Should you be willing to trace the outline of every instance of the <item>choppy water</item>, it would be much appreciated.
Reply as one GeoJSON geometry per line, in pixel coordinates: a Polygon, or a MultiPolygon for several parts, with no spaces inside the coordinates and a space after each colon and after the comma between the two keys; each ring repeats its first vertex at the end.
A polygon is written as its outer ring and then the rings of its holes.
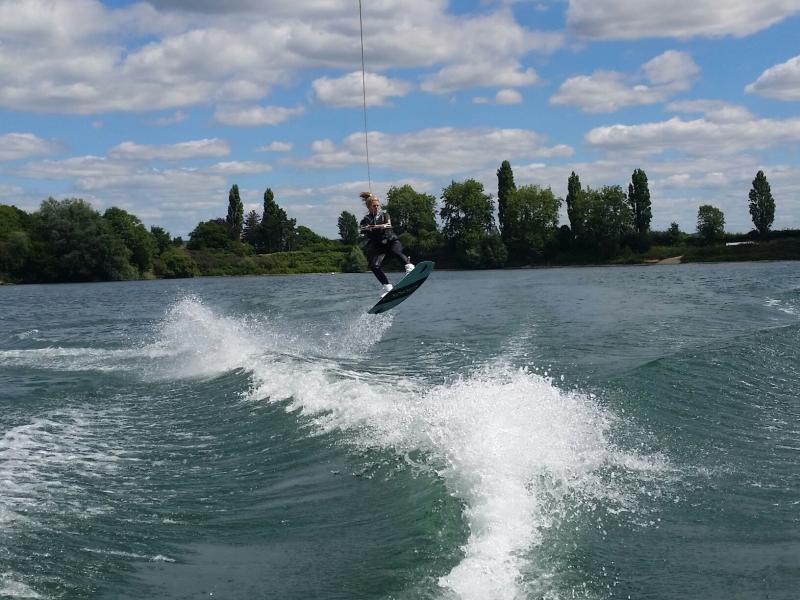
{"type": "Polygon", "coordinates": [[[486,272],[437,272],[409,301],[387,315],[365,315],[378,290],[371,275],[264,277],[0,288],[0,598],[337,598],[346,599],[797,598],[800,577],[800,264],[772,263],[486,272]]]}

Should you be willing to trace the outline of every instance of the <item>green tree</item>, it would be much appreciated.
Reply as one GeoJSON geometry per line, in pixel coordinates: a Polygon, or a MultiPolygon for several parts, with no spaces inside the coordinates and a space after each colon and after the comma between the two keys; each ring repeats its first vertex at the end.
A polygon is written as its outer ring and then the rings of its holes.
{"type": "Polygon", "coordinates": [[[356,245],[354,245],[343,261],[342,270],[349,273],[358,273],[365,272],[368,267],[368,262],[361,248],[356,245]]]}
{"type": "Polygon", "coordinates": [[[476,266],[483,268],[499,268],[504,266],[508,258],[508,251],[498,231],[496,229],[487,235],[483,236],[480,243],[481,250],[480,259],[476,266]]]}
{"type": "Polygon", "coordinates": [[[259,215],[255,210],[251,210],[246,216],[244,220],[243,233],[242,237],[243,241],[258,249],[262,246],[262,237],[261,220],[259,215]]]}
{"type": "Polygon", "coordinates": [[[724,227],[725,221],[723,212],[719,209],[710,205],[699,206],[697,220],[697,230],[700,236],[707,242],[712,242],[722,239],[724,232],[724,227]]]}
{"type": "Polygon", "coordinates": [[[347,211],[343,211],[338,218],[338,227],[340,239],[344,244],[351,245],[358,243],[359,231],[359,225],[355,215],[347,211]]]}
{"type": "Polygon", "coordinates": [[[42,202],[39,212],[34,214],[34,237],[39,244],[34,249],[34,278],[41,281],[73,282],[134,279],[137,275],[136,271],[128,261],[131,253],[125,244],[116,234],[108,221],[104,219],[83,200],[73,198],[60,201],[50,198],[42,202]]]}
{"type": "Polygon", "coordinates": [[[759,169],[752,183],[752,187],[749,193],[749,211],[751,215],[753,223],[761,236],[766,236],[774,221],[775,213],[775,204],[768,181],[763,171],[759,169]]]}
{"type": "Polygon", "coordinates": [[[226,222],[230,235],[233,240],[240,240],[243,226],[244,210],[243,204],[241,200],[238,185],[234,183],[229,192],[229,201],[226,222]]]}
{"type": "Polygon", "coordinates": [[[295,228],[292,243],[292,249],[301,250],[311,246],[328,242],[328,240],[314,232],[309,228],[301,225],[295,228]]]}
{"type": "Polygon", "coordinates": [[[189,240],[187,247],[191,250],[211,249],[222,250],[230,250],[232,243],[228,227],[226,222],[221,219],[215,219],[199,223],[189,235],[189,240]]]}
{"type": "Polygon", "coordinates": [[[150,231],[156,244],[158,256],[167,249],[172,246],[172,242],[170,234],[166,230],[159,226],[151,226],[150,231]]]}
{"type": "Polygon", "coordinates": [[[667,232],[667,237],[669,241],[670,245],[678,245],[683,242],[685,235],[683,232],[681,232],[679,224],[676,222],[672,222],[667,232]]]}
{"type": "Polygon", "coordinates": [[[503,242],[508,246],[509,241],[507,214],[507,206],[510,197],[516,189],[512,168],[508,160],[504,160],[497,172],[498,184],[498,222],[503,242]]]}
{"type": "Polygon", "coordinates": [[[622,188],[618,186],[605,186],[599,190],[587,188],[583,193],[585,216],[585,240],[604,256],[610,256],[617,252],[621,244],[623,236],[631,230],[632,219],[631,211],[622,188]]]}
{"type": "Polygon", "coordinates": [[[414,190],[412,186],[407,184],[400,187],[392,186],[388,191],[386,196],[387,200],[386,211],[390,214],[393,228],[397,234],[410,233],[416,237],[423,231],[431,232],[437,229],[435,214],[436,199],[433,195],[421,193],[414,190]]]}
{"type": "Polygon", "coordinates": [[[130,262],[137,268],[140,274],[151,269],[154,256],[157,255],[158,247],[155,239],[137,217],[120,208],[112,207],[105,211],[103,218],[110,223],[111,227],[131,252],[130,262]]]}
{"type": "Polygon", "coordinates": [[[567,252],[571,250],[573,243],[573,238],[572,233],[568,225],[564,224],[559,227],[557,235],[557,239],[558,247],[559,251],[563,252],[567,252]]]}
{"type": "Polygon", "coordinates": [[[11,231],[11,232],[0,238],[0,273],[4,273],[11,276],[14,280],[23,279],[25,275],[25,269],[28,261],[32,253],[32,244],[29,235],[26,231],[16,231],[11,231]]]}
{"type": "Polygon", "coordinates": [[[14,231],[26,231],[30,228],[31,217],[25,212],[15,206],[4,205],[0,205],[0,240],[6,235],[14,231]]]}
{"type": "Polygon", "coordinates": [[[583,233],[584,216],[583,203],[583,193],[579,177],[573,170],[568,180],[568,192],[566,198],[567,212],[573,237],[580,238],[583,233]]]}
{"type": "Polygon", "coordinates": [[[542,256],[547,246],[555,244],[558,233],[559,210],[561,205],[561,199],[555,196],[550,188],[543,189],[535,184],[521,187],[509,195],[506,206],[506,228],[505,243],[514,262],[524,263],[542,256]]]}
{"type": "Polygon", "coordinates": [[[628,187],[628,201],[631,211],[633,219],[633,228],[639,234],[644,234],[649,230],[652,217],[651,202],[647,176],[645,172],[641,169],[635,169],[632,175],[632,180],[628,187]]]}
{"type": "Polygon", "coordinates": [[[430,254],[439,244],[439,235],[437,229],[435,211],[436,199],[433,195],[421,193],[414,190],[412,186],[406,184],[400,187],[391,187],[387,193],[387,200],[386,209],[391,218],[394,232],[398,234],[408,254],[430,254]]]}
{"type": "Polygon", "coordinates": [[[488,234],[495,230],[493,211],[494,207],[491,195],[484,192],[483,185],[474,179],[469,179],[463,182],[452,181],[450,185],[443,189],[442,196],[443,204],[440,213],[443,223],[442,231],[446,240],[453,241],[470,233],[488,234]]]}
{"type": "Polygon", "coordinates": [[[453,182],[442,191],[443,204],[440,214],[443,224],[442,233],[455,259],[466,266],[486,268],[501,266],[507,257],[507,252],[494,223],[493,212],[494,208],[491,195],[485,193],[482,184],[472,179],[461,182],[453,182]]]}
{"type": "Polygon", "coordinates": [[[288,218],[286,213],[275,201],[271,188],[267,188],[264,194],[263,214],[262,219],[263,252],[270,253],[290,250],[295,247],[296,235],[295,228],[296,220],[288,218]]]}
{"type": "Polygon", "coordinates": [[[28,233],[31,221],[30,215],[14,206],[0,205],[0,280],[4,277],[14,280],[19,280],[23,278],[26,265],[32,251],[31,239],[28,233]]]}

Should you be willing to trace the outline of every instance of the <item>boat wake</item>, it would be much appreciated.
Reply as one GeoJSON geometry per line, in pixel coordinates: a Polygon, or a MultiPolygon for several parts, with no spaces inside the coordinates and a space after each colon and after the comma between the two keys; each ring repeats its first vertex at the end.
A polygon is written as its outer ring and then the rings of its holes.
{"type": "Polygon", "coordinates": [[[537,560],[537,551],[559,525],[576,512],[602,509],[636,519],[641,504],[660,494],[669,465],[663,457],[625,449],[613,440],[621,421],[593,395],[560,389],[551,378],[530,369],[512,366],[500,356],[474,368],[469,375],[454,376],[434,385],[412,371],[383,373],[378,377],[370,369],[370,355],[381,355],[379,344],[393,322],[390,318],[361,315],[326,329],[318,325],[302,330],[256,318],[220,316],[196,298],[186,296],[170,308],[151,339],[134,349],[109,351],[72,349],[17,350],[0,355],[0,362],[29,362],[32,367],[56,359],[61,367],[137,369],[148,381],[215,377],[235,370],[247,373],[251,381],[242,401],[278,403],[294,414],[313,434],[334,433],[357,449],[415,456],[413,464],[444,482],[449,492],[461,501],[469,533],[461,549],[463,558],[452,570],[437,577],[438,592],[468,599],[538,597],[559,597],[555,582],[564,565],[537,560]]]}

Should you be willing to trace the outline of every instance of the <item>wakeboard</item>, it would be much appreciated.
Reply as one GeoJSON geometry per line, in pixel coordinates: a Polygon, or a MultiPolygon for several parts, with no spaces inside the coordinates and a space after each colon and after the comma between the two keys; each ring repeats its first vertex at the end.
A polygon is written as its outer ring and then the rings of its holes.
{"type": "Polygon", "coordinates": [[[405,300],[419,288],[433,271],[434,265],[433,261],[422,261],[417,264],[413,270],[409,273],[390,291],[381,298],[368,312],[371,314],[378,314],[390,310],[405,300]]]}

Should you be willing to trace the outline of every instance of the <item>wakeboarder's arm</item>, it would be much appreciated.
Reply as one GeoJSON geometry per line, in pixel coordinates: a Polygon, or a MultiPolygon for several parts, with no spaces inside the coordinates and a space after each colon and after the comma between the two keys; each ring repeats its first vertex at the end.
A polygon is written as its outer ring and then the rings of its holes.
{"type": "Polygon", "coordinates": [[[365,231],[378,230],[391,229],[392,227],[389,216],[388,214],[385,214],[386,222],[382,224],[370,224],[367,217],[363,218],[360,224],[360,231],[365,232],[365,231]]]}
{"type": "Polygon", "coordinates": [[[389,229],[393,226],[389,223],[385,224],[365,225],[360,226],[361,231],[389,229]]]}

